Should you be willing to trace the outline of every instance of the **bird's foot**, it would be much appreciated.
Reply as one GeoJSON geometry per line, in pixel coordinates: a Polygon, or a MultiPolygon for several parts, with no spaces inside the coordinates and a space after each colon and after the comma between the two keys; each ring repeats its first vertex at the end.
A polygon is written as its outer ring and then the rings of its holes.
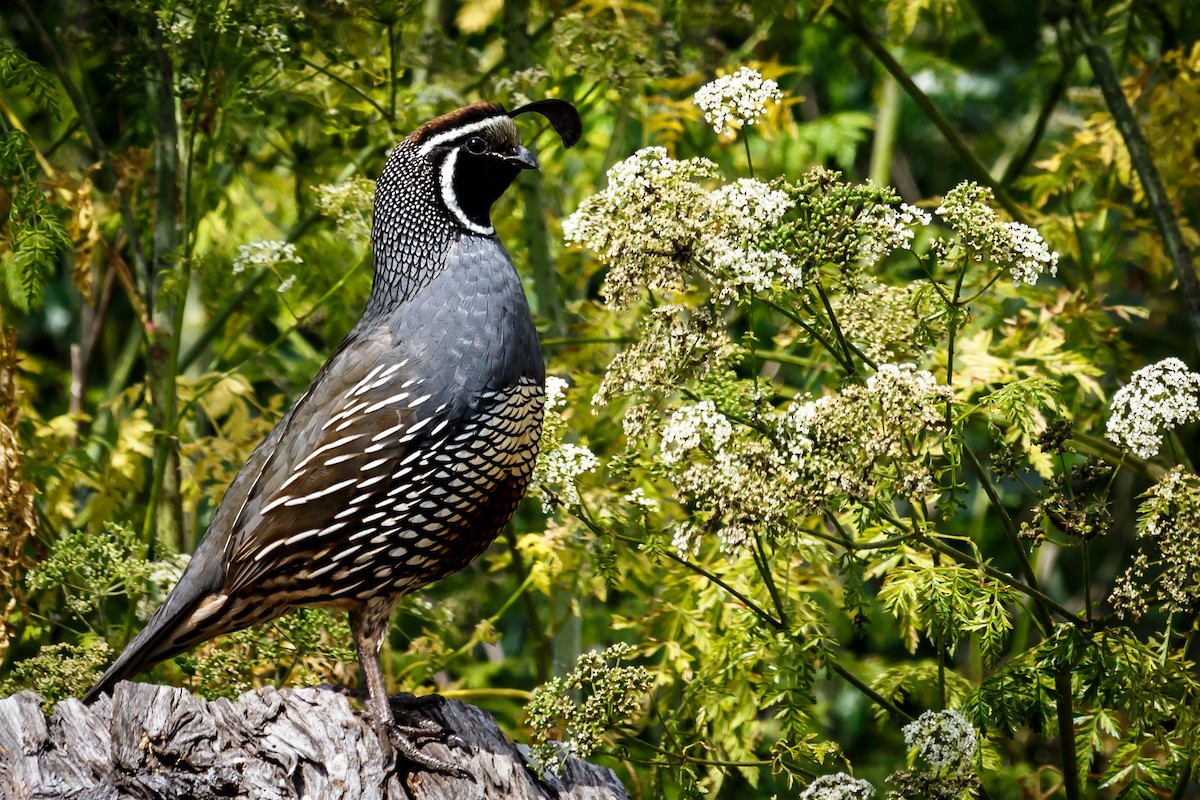
{"type": "Polygon", "coordinates": [[[401,762],[407,762],[409,772],[418,769],[475,782],[474,776],[468,771],[443,759],[425,752],[423,748],[430,743],[437,743],[469,753],[472,749],[451,729],[432,718],[425,712],[439,707],[445,702],[445,698],[436,694],[418,696],[407,693],[401,693],[387,698],[394,719],[385,725],[385,731],[381,731],[381,738],[392,746],[393,766],[401,767],[401,762]]]}

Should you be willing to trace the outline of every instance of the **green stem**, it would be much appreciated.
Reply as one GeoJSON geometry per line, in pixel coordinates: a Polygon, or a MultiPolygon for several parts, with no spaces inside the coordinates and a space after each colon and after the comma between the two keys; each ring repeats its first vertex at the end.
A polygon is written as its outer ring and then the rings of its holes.
{"type": "Polygon", "coordinates": [[[745,130],[740,131],[742,135],[741,137],[747,161],[747,166],[749,177],[754,180],[755,176],[753,162],[748,137],[745,130]]]}
{"type": "MultiPolygon", "coordinates": [[[[1001,570],[978,560],[955,548],[950,547],[933,538],[918,534],[913,538],[934,550],[982,572],[1035,601],[1034,608],[1040,612],[1037,616],[1044,632],[1048,633],[1052,629],[1042,621],[1043,606],[1054,611],[1064,618],[1076,624],[1082,623],[1079,617],[1037,588],[1028,585],[1001,570]]],[[[1045,619],[1050,620],[1047,613],[1045,619]]]]}
{"type": "Polygon", "coordinates": [[[297,61],[315,70],[350,90],[370,105],[375,108],[382,118],[388,120],[392,119],[387,110],[363,90],[330,71],[327,67],[317,64],[300,56],[297,61]]]}
{"type": "MultiPolygon", "coordinates": [[[[539,176],[530,171],[519,176],[518,185],[522,198],[523,210],[522,220],[524,237],[528,251],[527,257],[533,274],[537,314],[549,323],[547,332],[552,336],[561,336],[564,331],[564,320],[560,302],[557,273],[551,259],[544,184],[539,176]]],[[[528,30],[530,0],[505,0],[503,7],[503,27],[506,43],[506,54],[510,68],[514,70],[529,69],[533,64],[531,37],[528,30]]],[[[536,142],[530,139],[528,147],[537,156],[536,142]]]]}
{"type": "Polygon", "coordinates": [[[172,294],[167,297],[160,315],[154,303],[148,303],[148,310],[156,319],[149,360],[153,418],[156,433],[153,474],[143,526],[143,541],[149,545],[154,537],[180,551],[185,551],[178,451],[177,389],[178,361],[190,271],[190,260],[184,259],[178,264],[179,224],[176,214],[180,204],[180,174],[179,131],[174,92],[174,66],[161,32],[156,32],[154,50],[158,73],[154,86],[155,128],[155,215],[151,287],[155,288],[168,277],[172,267],[178,270],[172,294]]]}
{"type": "MultiPolygon", "coordinates": [[[[1018,561],[1023,576],[1029,587],[1040,592],[1036,575],[1019,535],[1018,531],[995,487],[982,464],[971,448],[964,443],[963,451],[1000,521],[1001,526],[1018,561]]],[[[1038,606],[1039,616],[1047,633],[1052,627],[1052,622],[1046,607],[1038,606]]],[[[1076,615],[1066,612],[1069,618],[1076,619],[1076,615]]]]}
{"type": "Polygon", "coordinates": [[[784,625],[788,626],[788,618],[774,580],[773,574],[759,532],[755,531],[754,547],[753,549],[754,557],[765,583],[779,619],[784,625]]]}
{"type": "Polygon", "coordinates": [[[881,80],[880,95],[875,118],[875,134],[873,138],[868,177],[875,183],[881,186],[888,186],[891,182],[891,165],[900,116],[901,104],[900,84],[889,75],[884,75],[881,80]]]}
{"type": "Polygon", "coordinates": [[[959,299],[966,270],[964,262],[958,270],[952,298],[949,303],[949,312],[947,339],[947,373],[946,384],[950,388],[951,396],[946,402],[946,425],[948,433],[952,429],[953,421],[953,388],[954,364],[956,341],[960,311],[959,299]]]}
{"type": "Polygon", "coordinates": [[[824,347],[828,352],[848,374],[856,374],[853,364],[844,360],[842,355],[829,340],[796,314],[768,298],[762,296],[760,300],[766,305],[784,316],[796,324],[824,347]]]}
{"type": "Polygon", "coordinates": [[[1030,137],[1021,150],[1008,164],[1000,180],[1001,185],[1009,186],[1023,173],[1031,161],[1045,134],[1050,119],[1065,93],[1068,86],[1075,59],[1064,53],[1063,61],[1058,74],[1042,103],[1030,137]]]}
{"type": "Polygon", "coordinates": [[[1142,185],[1150,211],[1162,237],[1164,249],[1174,269],[1181,288],[1196,344],[1200,349],[1200,283],[1186,242],[1183,237],[1171,200],[1165,189],[1147,141],[1125,94],[1115,67],[1092,24],[1083,3],[1074,4],[1073,25],[1114,122],[1123,139],[1132,164],[1142,185]]]}
{"type": "MultiPolygon", "coordinates": [[[[535,599],[529,591],[521,593],[533,640],[537,683],[542,685],[551,678],[551,636],[542,623],[535,599]]],[[[511,525],[507,525],[504,532],[511,554],[513,569],[522,585],[530,579],[530,573],[518,548],[516,534],[511,525]]]]}
{"type": "Polygon", "coordinates": [[[262,270],[252,276],[242,288],[234,294],[210,321],[201,333],[183,354],[180,360],[180,371],[186,370],[224,329],[230,318],[242,304],[272,273],[267,270],[262,270]]]}
{"type": "Polygon", "coordinates": [[[997,200],[1016,221],[1028,223],[1024,213],[1000,183],[996,181],[930,99],[915,83],[907,72],[892,55],[885,45],[874,35],[860,17],[847,11],[837,3],[829,4],[828,12],[847,28],[875,57],[894,78],[936,127],[976,180],[992,189],[997,200]]]}
{"type": "Polygon", "coordinates": [[[823,663],[832,671],[874,702],[886,710],[895,717],[910,723],[914,718],[875,690],[832,658],[826,658],[823,663]]]}
{"type": "Polygon", "coordinates": [[[857,375],[857,370],[853,365],[853,358],[856,353],[862,361],[874,370],[877,366],[875,362],[850,343],[846,337],[837,320],[836,315],[819,279],[813,283],[829,319],[831,327],[834,331],[836,339],[842,347],[846,357],[846,363],[850,365],[850,375],[857,375]]]}

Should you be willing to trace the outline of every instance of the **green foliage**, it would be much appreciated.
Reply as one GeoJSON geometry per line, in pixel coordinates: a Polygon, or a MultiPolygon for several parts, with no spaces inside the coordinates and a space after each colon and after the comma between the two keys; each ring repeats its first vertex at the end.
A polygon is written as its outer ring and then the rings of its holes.
{"type": "Polygon", "coordinates": [[[303,686],[324,682],[342,666],[354,662],[354,653],[349,626],[344,616],[321,609],[300,609],[259,629],[247,629],[230,634],[217,646],[205,645],[193,654],[176,657],[176,662],[195,690],[204,698],[234,697],[263,685],[281,685],[288,682],[303,686]]]}
{"type": "Polygon", "coordinates": [[[25,132],[9,131],[0,140],[0,187],[8,191],[10,203],[5,224],[8,247],[0,253],[8,299],[25,311],[40,305],[43,288],[55,270],[60,254],[71,246],[71,239],[35,178],[39,171],[32,144],[25,132]]]}
{"type": "Polygon", "coordinates": [[[552,679],[534,692],[527,707],[527,720],[538,741],[534,754],[542,768],[554,770],[568,755],[585,758],[597,749],[610,729],[627,720],[642,708],[644,697],[654,683],[649,673],[641,666],[615,666],[608,663],[630,659],[635,653],[633,646],[617,644],[609,647],[602,653],[588,652],[581,655],[572,671],[566,675],[552,679]],[[578,701],[571,697],[576,691],[582,696],[578,701]]]}
{"type": "Polygon", "coordinates": [[[58,88],[50,71],[30,59],[20,50],[7,41],[0,40],[0,84],[10,87],[24,86],[27,96],[43,107],[56,119],[60,117],[61,112],[58,95],[58,88]]]}
{"type": "Polygon", "coordinates": [[[954,565],[903,564],[891,569],[879,591],[879,603],[899,620],[901,636],[908,642],[910,651],[915,651],[921,634],[937,648],[955,650],[966,636],[977,635],[981,653],[988,662],[995,662],[1003,653],[1012,624],[1009,610],[1017,599],[1013,590],[977,571],[954,565]]]}
{"type": "Polygon", "coordinates": [[[85,618],[98,612],[103,613],[106,602],[112,598],[126,596],[138,596],[143,590],[143,585],[151,573],[151,565],[145,559],[135,555],[140,548],[135,533],[129,528],[106,521],[100,531],[92,532],[81,530],[64,536],[56,542],[48,557],[30,570],[26,578],[31,590],[51,591],[56,590],[62,593],[65,608],[76,617],[85,618]]]}
{"type": "Polygon", "coordinates": [[[65,643],[44,646],[37,655],[19,662],[0,684],[0,694],[7,695],[26,689],[36,692],[44,699],[43,709],[48,715],[59,701],[81,695],[90,689],[113,654],[107,643],[101,640],[91,640],[78,645],[65,643]]]}
{"type": "MultiPolygon", "coordinates": [[[[2,691],[33,687],[51,701],[82,692],[162,600],[206,529],[224,487],[356,320],[370,286],[369,217],[373,184],[391,145],[423,120],[468,101],[564,97],[582,108],[585,142],[565,153],[536,122],[518,122],[544,164],[546,241],[529,241],[519,192],[501,199],[493,219],[542,311],[551,400],[534,495],[481,563],[402,602],[384,655],[390,687],[470,696],[520,736],[533,728],[545,765],[572,751],[614,765],[639,797],[888,797],[1186,797],[1197,773],[1200,695],[1193,663],[1200,491],[1192,458],[1200,415],[1190,303],[1160,231],[1168,213],[1195,250],[1200,204],[1194,120],[1200,112],[1200,18],[1189,2],[990,6],[945,0],[784,3],[387,4],[120,0],[18,10],[0,25],[0,308],[21,356],[4,374],[0,489],[21,500],[3,526],[2,691]],[[714,130],[692,93],[743,66],[763,73],[757,121],[714,130]],[[1130,148],[1085,45],[1093,33],[1115,66],[1149,153],[1130,148]],[[958,711],[979,744],[974,759],[932,763],[927,744],[966,733],[958,711]],[[527,274],[528,251],[547,248],[558,266],[556,288],[527,274]],[[1181,361],[1148,393],[1134,373],[1171,355],[1181,361]],[[1148,157],[1169,197],[1153,205],[1142,184],[1148,157]],[[506,11],[529,13],[527,37],[506,27],[506,11]]],[[[355,680],[343,615],[310,610],[208,643],[152,672],[213,698],[271,685],[355,680]]]]}

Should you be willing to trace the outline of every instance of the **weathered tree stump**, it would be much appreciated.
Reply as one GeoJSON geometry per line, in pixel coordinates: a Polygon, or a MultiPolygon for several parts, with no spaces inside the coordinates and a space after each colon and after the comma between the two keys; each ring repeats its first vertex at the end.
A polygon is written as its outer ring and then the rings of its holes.
{"type": "Polygon", "coordinates": [[[506,739],[491,716],[476,707],[452,700],[414,712],[452,729],[468,747],[464,749],[431,743],[428,752],[470,771],[475,781],[419,772],[408,775],[389,773],[385,766],[384,749],[372,726],[337,692],[323,689],[263,690],[246,693],[237,699],[205,702],[184,689],[122,682],[111,697],[88,707],[73,699],[61,702],[49,719],[42,713],[40,697],[28,691],[0,700],[0,798],[14,800],[64,798],[111,800],[118,798],[252,798],[266,800],[460,800],[486,798],[521,800],[615,800],[629,797],[612,770],[569,758],[558,774],[539,779],[522,750],[506,739]]]}

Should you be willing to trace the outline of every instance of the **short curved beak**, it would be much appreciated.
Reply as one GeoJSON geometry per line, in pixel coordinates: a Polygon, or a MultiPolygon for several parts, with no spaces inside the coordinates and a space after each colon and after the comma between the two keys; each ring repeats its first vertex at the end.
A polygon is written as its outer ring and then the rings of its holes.
{"type": "Polygon", "coordinates": [[[518,146],[505,157],[504,161],[521,169],[538,169],[539,167],[536,157],[524,146],[518,146]]]}

